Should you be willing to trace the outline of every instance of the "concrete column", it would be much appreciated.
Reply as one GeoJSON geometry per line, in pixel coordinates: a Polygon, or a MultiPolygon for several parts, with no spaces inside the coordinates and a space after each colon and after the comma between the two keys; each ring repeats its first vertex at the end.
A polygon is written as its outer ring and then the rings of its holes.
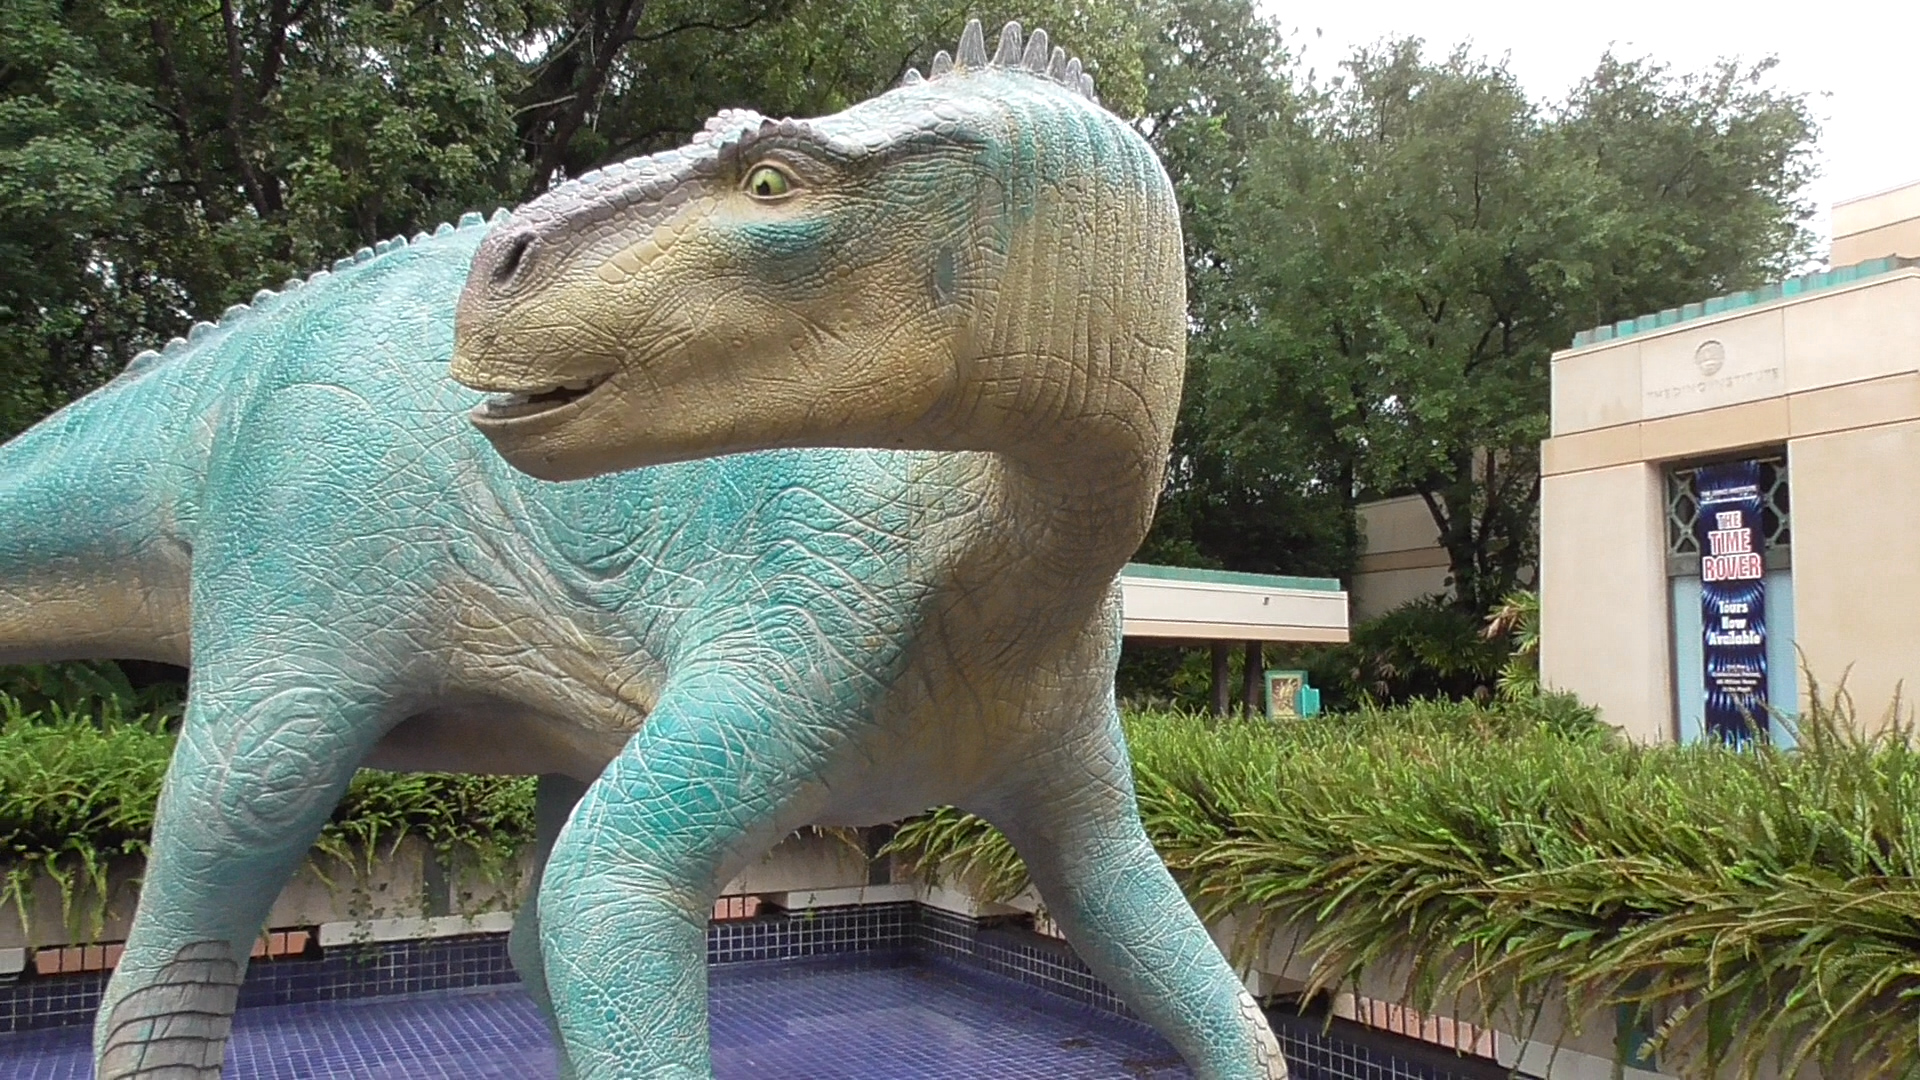
{"type": "Polygon", "coordinates": [[[1547,476],[1542,485],[1540,583],[1542,615],[1541,673],[1545,685],[1572,692],[1601,709],[1603,720],[1645,743],[1674,740],[1662,474],[1656,465],[1637,463],[1547,476]]]}
{"type": "Polygon", "coordinates": [[[1241,704],[1249,716],[1261,714],[1264,655],[1263,643],[1255,639],[1245,642],[1245,660],[1241,691],[1241,704]]]}
{"type": "Polygon", "coordinates": [[[1231,642],[1216,640],[1211,643],[1212,675],[1211,680],[1212,702],[1212,714],[1221,718],[1227,714],[1231,701],[1230,670],[1231,642]]]}
{"type": "MultiPolygon", "coordinates": [[[[1916,651],[1915,619],[1920,610],[1920,469],[1920,422],[1911,421],[1797,439],[1789,444],[1793,569],[1797,641],[1826,698],[1844,678],[1862,730],[1878,730],[1897,694],[1905,696],[1908,715],[1920,686],[1920,651],[1916,651]]],[[[1803,702],[1808,688],[1801,679],[1803,702]]]]}

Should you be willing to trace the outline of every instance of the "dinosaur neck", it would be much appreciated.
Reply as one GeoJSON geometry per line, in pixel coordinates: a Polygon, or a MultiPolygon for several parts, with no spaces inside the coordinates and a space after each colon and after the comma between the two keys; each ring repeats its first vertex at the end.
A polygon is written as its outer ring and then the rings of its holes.
{"type": "Polygon", "coordinates": [[[959,391],[952,408],[936,418],[958,431],[953,441],[993,450],[1006,460],[1012,489],[1029,502],[1024,511],[1047,523],[1048,545],[1105,584],[1143,541],[1159,496],[1184,377],[1186,322],[1182,239],[1171,191],[1151,150],[1106,114],[1086,113],[1059,148],[1032,166],[1044,182],[1012,185],[1000,213],[1008,226],[996,287],[984,290],[974,321],[959,341],[959,391]]]}
{"type": "Polygon", "coordinates": [[[1159,457],[1150,473],[1139,456],[1115,457],[1101,464],[1083,458],[1066,463],[1043,462],[1004,453],[1000,455],[1002,481],[1012,522],[1019,532],[1016,542],[1037,575],[1051,587],[1069,587],[1077,583],[1102,589],[1133,555],[1149,529],[1160,486],[1159,457]]]}
{"type": "Polygon", "coordinates": [[[177,485],[204,472],[204,463],[180,460],[187,441],[168,428],[174,414],[167,401],[167,383],[158,372],[118,381],[72,404],[0,448],[0,637],[0,664],[95,658],[149,659],[180,664],[187,663],[187,550],[176,529],[182,513],[177,485]]]}

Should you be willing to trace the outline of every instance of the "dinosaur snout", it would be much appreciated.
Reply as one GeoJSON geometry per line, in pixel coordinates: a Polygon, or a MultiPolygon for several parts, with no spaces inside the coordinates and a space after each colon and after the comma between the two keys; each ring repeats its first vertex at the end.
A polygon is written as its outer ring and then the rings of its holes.
{"type": "Polygon", "coordinates": [[[475,284],[483,284],[490,291],[500,294],[510,293],[521,283],[527,280],[539,257],[541,245],[536,231],[529,227],[497,231],[487,238],[476,253],[469,280],[475,284]]]}
{"type": "Polygon", "coordinates": [[[513,335],[503,333],[513,308],[528,298],[535,270],[544,246],[536,229],[526,225],[508,225],[492,231],[476,250],[455,309],[454,344],[451,371],[454,380],[477,390],[517,390],[528,380],[518,364],[505,359],[516,351],[513,335]]]}

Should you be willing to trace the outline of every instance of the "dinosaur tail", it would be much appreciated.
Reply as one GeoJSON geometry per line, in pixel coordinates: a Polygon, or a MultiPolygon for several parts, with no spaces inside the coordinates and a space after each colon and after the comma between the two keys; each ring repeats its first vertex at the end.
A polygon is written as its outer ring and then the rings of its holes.
{"type": "Polygon", "coordinates": [[[178,443],[156,427],[167,415],[143,380],[118,381],[52,415],[0,448],[0,664],[95,658],[149,659],[185,664],[187,573],[186,547],[167,535],[175,506],[166,489],[170,480],[192,471],[170,457],[178,443]]]}

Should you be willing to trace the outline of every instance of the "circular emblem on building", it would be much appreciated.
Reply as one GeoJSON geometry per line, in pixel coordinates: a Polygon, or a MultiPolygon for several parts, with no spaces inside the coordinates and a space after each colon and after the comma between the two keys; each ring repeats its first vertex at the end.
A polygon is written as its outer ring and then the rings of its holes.
{"type": "Polygon", "coordinates": [[[1701,373],[1706,376],[1712,376],[1723,366],[1726,354],[1724,345],[1718,340],[1710,339],[1703,342],[1697,347],[1694,358],[1701,373]]]}

